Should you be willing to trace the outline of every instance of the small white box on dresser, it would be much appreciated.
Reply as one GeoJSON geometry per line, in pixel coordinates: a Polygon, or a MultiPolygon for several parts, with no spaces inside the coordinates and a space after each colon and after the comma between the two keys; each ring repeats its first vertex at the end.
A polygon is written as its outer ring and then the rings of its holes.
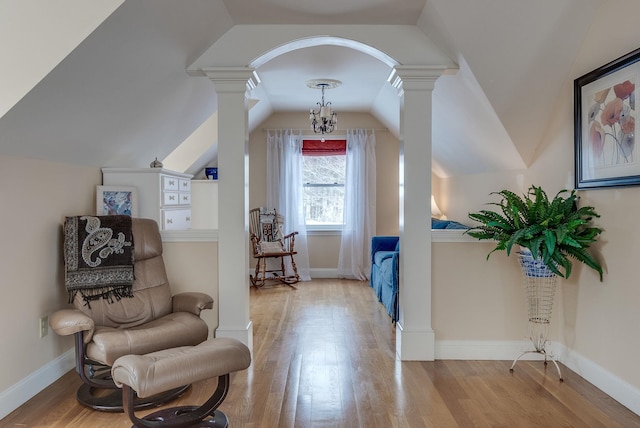
{"type": "Polygon", "coordinates": [[[191,228],[191,181],[192,175],[169,170],[162,168],[102,168],[103,180],[103,185],[124,185],[136,187],[138,199],[138,211],[140,217],[151,218],[157,221],[162,230],[183,230],[191,228]]]}

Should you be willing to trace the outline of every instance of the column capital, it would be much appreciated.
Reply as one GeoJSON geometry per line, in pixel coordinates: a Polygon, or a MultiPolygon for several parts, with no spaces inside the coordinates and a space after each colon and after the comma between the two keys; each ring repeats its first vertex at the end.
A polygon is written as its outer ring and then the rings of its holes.
{"type": "Polygon", "coordinates": [[[201,70],[214,84],[217,92],[245,92],[253,89],[259,84],[259,78],[254,68],[246,67],[208,67],[201,70]]]}
{"type": "Polygon", "coordinates": [[[436,81],[448,68],[444,66],[407,65],[400,65],[394,67],[388,79],[392,86],[396,88],[400,94],[407,90],[433,90],[436,81]]]}

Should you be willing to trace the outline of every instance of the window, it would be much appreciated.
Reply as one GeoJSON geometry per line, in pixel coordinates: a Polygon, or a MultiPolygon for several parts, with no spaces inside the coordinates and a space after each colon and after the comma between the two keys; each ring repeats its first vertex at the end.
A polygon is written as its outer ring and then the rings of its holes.
{"type": "Polygon", "coordinates": [[[303,140],[303,169],[304,205],[305,221],[309,230],[332,230],[341,228],[343,224],[344,189],[346,153],[346,140],[330,140],[323,142],[316,140],[303,140]]]}

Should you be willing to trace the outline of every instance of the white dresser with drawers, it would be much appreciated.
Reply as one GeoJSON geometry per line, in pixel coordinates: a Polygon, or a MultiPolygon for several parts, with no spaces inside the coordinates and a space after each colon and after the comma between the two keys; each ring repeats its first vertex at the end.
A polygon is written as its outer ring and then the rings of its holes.
{"type": "Polygon", "coordinates": [[[157,221],[161,230],[183,230],[191,228],[191,175],[160,168],[102,168],[103,185],[126,186],[136,187],[137,197],[138,217],[151,218],[157,221]]]}

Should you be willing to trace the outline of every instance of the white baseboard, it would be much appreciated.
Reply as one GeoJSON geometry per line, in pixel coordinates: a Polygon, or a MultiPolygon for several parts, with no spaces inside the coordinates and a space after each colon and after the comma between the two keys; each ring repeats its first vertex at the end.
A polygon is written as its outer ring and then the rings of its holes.
{"type": "MultiPolygon", "coordinates": [[[[525,351],[531,348],[530,342],[526,341],[476,341],[436,340],[435,347],[435,355],[436,359],[449,360],[512,360],[525,351]]],[[[524,358],[531,360],[536,359],[536,355],[528,354],[524,358]]]]}
{"type": "Polygon", "coordinates": [[[563,345],[560,345],[558,354],[562,363],[614,399],[629,409],[636,414],[640,416],[640,390],[606,369],[563,345]]]}
{"type": "Polygon", "coordinates": [[[5,417],[65,374],[75,366],[75,352],[73,348],[71,349],[24,378],[6,390],[0,393],[0,419],[5,417]]]}
{"type": "MultiPolygon", "coordinates": [[[[557,360],[614,399],[636,414],[640,416],[640,390],[614,374],[576,352],[569,349],[557,342],[551,342],[548,348],[557,360]]],[[[526,341],[436,341],[435,347],[436,359],[449,360],[513,360],[523,352],[532,349],[530,342],[526,341]]],[[[542,356],[534,354],[525,354],[522,359],[527,360],[543,359],[542,356]]]]}
{"type": "MultiPolygon", "coordinates": [[[[327,278],[334,279],[338,278],[337,268],[310,268],[309,272],[312,279],[316,279],[327,278]]],[[[255,271],[255,268],[250,268],[247,275],[254,275],[255,271]]]]}
{"type": "Polygon", "coordinates": [[[338,278],[337,269],[335,268],[311,268],[310,271],[310,275],[312,279],[317,278],[338,278]]]}

